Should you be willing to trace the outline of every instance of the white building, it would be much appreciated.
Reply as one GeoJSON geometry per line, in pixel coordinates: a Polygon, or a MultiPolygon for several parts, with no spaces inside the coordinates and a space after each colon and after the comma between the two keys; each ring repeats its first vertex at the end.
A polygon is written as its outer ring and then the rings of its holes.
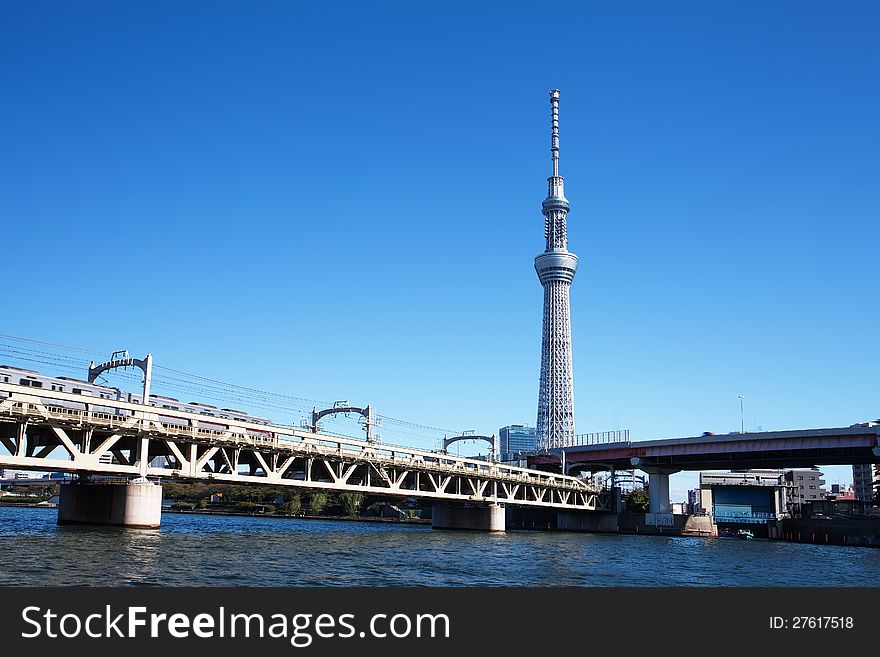
{"type": "Polygon", "coordinates": [[[37,479],[45,477],[45,473],[10,469],[9,467],[4,469],[0,469],[0,479],[37,479]]]}
{"type": "Polygon", "coordinates": [[[795,469],[786,471],[784,476],[786,488],[786,494],[789,511],[792,515],[799,514],[801,504],[825,499],[827,493],[824,487],[825,483],[822,472],[817,469],[795,469]]]}

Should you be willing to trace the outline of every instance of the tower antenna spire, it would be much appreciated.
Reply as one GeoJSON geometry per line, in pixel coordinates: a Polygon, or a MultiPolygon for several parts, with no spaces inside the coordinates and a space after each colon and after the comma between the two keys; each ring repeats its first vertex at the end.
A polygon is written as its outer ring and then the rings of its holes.
{"type": "Polygon", "coordinates": [[[552,127],[551,150],[551,154],[553,166],[553,176],[558,178],[559,142],[558,117],[558,106],[560,94],[559,89],[554,89],[549,92],[551,101],[552,115],[552,127]]]}

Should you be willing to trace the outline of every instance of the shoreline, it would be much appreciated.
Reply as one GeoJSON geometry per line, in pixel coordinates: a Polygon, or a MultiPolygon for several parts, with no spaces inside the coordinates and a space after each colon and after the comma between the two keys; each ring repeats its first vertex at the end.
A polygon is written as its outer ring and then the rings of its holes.
{"type": "MultiPolygon", "coordinates": [[[[364,522],[421,525],[430,525],[432,520],[423,518],[401,519],[361,516],[301,515],[255,513],[229,511],[194,510],[190,511],[166,509],[162,508],[162,514],[169,514],[221,516],[233,516],[293,520],[299,519],[304,520],[318,520],[364,522]]],[[[0,502],[0,507],[21,508],[57,509],[57,504],[26,503],[16,503],[0,502]]]]}
{"type": "Polygon", "coordinates": [[[230,511],[189,510],[180,510],[162,509],[162,514],[169,513],[184,515],[235,516],[262,518],[272,518],[292,520],[300,519],[307,520],[322,520],[387,523],[403,524],[430,525],[432,520],[417,518],[401,520],[401,519],[360,516],[302,515],[254,513],[230,511]]]}

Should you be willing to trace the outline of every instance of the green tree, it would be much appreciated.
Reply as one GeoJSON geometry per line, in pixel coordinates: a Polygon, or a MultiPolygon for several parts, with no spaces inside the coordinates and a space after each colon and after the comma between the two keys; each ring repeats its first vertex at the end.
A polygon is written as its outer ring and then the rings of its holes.
{"type": "Polygon", "coordinates": [[[626,503],[627,510],[631,512],[647,512],[649,508],[649,498],[648,491],[644,488],[637,488],[626,494],[623,499],[626,503]]]}
{"type": "Polygon", "coordinates": [[[319,515],[324,508],[327,502],[327,495],[322,492],[314,492],[310,494],[309,502],[310,512],[314,515],[319,515]]]}
{"type": "Polygon", "coordinates": [[[339,496],[339,502],[342,508],[343,512],[346,516],[354,516],[358,515],[364,503],[364,495],[357,493],[341,493],[339,496]]]}
{"type": "Polygon", "coordinates": [[[302,500],[299,493],[287,494],[286,500],[279,510],[284,513],[293,515],[299,512],[302,507],[302,500]]]}

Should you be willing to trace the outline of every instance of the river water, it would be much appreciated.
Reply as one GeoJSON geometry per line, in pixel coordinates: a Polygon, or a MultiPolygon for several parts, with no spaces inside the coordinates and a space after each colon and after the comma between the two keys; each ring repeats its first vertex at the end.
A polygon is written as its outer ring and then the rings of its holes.
{"type": "Polygon", "coordinates": [[[778,541],[515,531],[500,534],[432,530],[430,526],[257,517],[164,514],[161,529],[147,530],[57,525],[55,509],[2,507],[0,511],[0,585],[211,586],[383,586],[387,585],[450,586],[880,586],[880,549],[798,544],[778,541]]]}

